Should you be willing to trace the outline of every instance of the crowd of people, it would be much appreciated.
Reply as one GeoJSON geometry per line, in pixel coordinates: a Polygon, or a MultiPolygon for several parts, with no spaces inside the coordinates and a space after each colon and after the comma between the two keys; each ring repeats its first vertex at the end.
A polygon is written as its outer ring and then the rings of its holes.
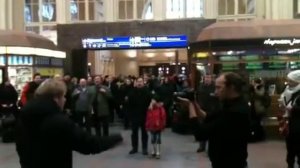
{"type": "MultiPolygon", "coordinates": [[[[78,79],[69,75],[61,76],[57,75],[50,79],[42,80],[41,74],[35,74],[32,81],[27,83],[23,89],[19,101],[17,92],[7,78],[0,87],[1,112],[10,110],[14,117],[18,119],[16,133],[17,151],[20,157],[20,162],[23,167],[40,167],[46,163],[51,167],[72,167],[71,152],[73,150],[86,154],[97,153],[110,148],[123,139],[120,135],[110,135],[110,124],[115,122],[122,121],[124,129],[131,129],[131,142],[132,148],[128,154],[136,154],[139,149],[139,128],[141,132],[141,150],[143,155],[148,155],[148,130],[151,134],[152,157],[160,158],[160,148],[162,133],[165,127],[170,127],[176,124],[176,111],[179,111],[174,104],[182,104],[186,109],[187,125],[200,145],[197,151],[203,153],[208,145],[208,152],[213,168],[226,167],[243,168],[247,167],[247,145],[249,141],[258,141],[266,139],[262,123],[271,103],[268,87],[260,77],[248,83],[241,76],[235,73],[224,73],[216,78],[211,75],[204,76],[201,84],[196,90],[191,87],[189,78],[179,76],[163,76],[159,77],[144,75],[140,77],[126,76],[115,77],[98,75],[91,77],[78,79]],[[50,157],[56,161],[50,163],[50,157]],[[18,106],[22,108],[19,113],[18,106]],[[92,130],[95,129],[95,136],[92,130]]],[[[289,167],[293,168],[296,156],[300,160],[299,133],[299,101],[300,71],[293,71],[287,75],[288,84],[279,101],[283,113],[280,118],[281,125],[280,130],[285,133],[287,146],[287,162],[289,167]]]]}

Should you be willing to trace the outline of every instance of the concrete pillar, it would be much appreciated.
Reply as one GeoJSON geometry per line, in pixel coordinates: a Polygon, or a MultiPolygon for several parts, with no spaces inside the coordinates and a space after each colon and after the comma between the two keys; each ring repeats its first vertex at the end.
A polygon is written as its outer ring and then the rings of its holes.
{"type": "Polygon", "coordinates": [[[154,20],[164,20],[166,17],[166,0],[152,0],[153,10],[154,16],[154,20]]]}
{"type": "Polygon", "coordinates": [[[116,20],[117,16],[116,17],[117,13],[117,9],[118,11],[117,5],[114,0],[103,0],[104,8],[104,20],[107,22],[112,22],[116,20]]]}
{"type": "Polygon", "coordinates": [[[272,15],[271,19],[278,20],[280,18],[280,14],[283,9],[280,9],[279,6],[279,0],[272,0],[271,5],[272,15]]]}
{"type": "Polygon", "coordinates": [[[272,16],[272,0],[266,0],[265,7],[265,19],[273,19],[272,16]]]}
{"type": "Polygon", "coordinates": [[[256,3],[255,5],[256,9],[256,13],[257,19],[265,19],[266,17],[266,0],[259,0],[254,2],[256,3]]]}
{"type": "Polygon", "coordinates": [[[57,16],[57,23],[65,23],[69,21],[70,21],[70,1],[66,1],[56,0],[56,4],[57,16]]]}
{"type": "Polygon", "coordinates": [[[7,16],[6,7],[6,0],[0,0],[0,29],[6,29],[6,14],[7,16]]]}
{"type": "Polygon", "coordinates": [[[24,10],[20,10],[20,9],[24,9],[25,3],[26,2],[22,0],[20,1],[9,1],[12,2],[12,29],[19,31],[24,31],[25,29],[24,12],[24,10]]]}

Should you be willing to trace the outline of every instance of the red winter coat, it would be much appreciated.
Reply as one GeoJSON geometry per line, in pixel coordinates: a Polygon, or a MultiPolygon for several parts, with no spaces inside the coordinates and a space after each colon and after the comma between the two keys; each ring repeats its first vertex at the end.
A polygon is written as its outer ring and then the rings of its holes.
{"type": "Polygon", "coordinates": [[[160,131],[164,129],[166,124],[166,114],[165,110],[163,106],[158,106],[160,107],[155,107],[152,109],[147,111],[146,121],[146,125],[145,126],[147,131],[160,131]]]}

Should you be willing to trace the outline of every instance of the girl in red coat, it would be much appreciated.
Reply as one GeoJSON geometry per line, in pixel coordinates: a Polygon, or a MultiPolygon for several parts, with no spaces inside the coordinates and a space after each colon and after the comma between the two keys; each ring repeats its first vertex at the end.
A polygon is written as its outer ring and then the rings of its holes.
{"type": "Polygon", "coordinates": [[[151,134],[151,142],[153,146],[153,150],[151,154],[152,157],[156,157],[158,160],[160,157],[160,151],[161,137],[161,133],[165,127],[166,123],[166,113],[162,103],[160,102],[156,99],[152,99],[151,103],[150,104],[149,109],[147,113],[146,122],[146,130],[150,132],[151,134]]]}

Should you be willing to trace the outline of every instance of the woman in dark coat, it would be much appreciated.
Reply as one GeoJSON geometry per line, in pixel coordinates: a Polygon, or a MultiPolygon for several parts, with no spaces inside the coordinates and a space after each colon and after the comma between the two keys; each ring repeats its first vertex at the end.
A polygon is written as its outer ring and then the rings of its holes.
{"type": "Polygon", "coordinates": [[[13,113],[15,116],[17,113],[17,106],[16,106],[18,98],[18,94],[16,90],[12,84],[10,83],[9,79],[6,79],[0,86],[0,109],[1,115],[9,114],[13,113]]]}

